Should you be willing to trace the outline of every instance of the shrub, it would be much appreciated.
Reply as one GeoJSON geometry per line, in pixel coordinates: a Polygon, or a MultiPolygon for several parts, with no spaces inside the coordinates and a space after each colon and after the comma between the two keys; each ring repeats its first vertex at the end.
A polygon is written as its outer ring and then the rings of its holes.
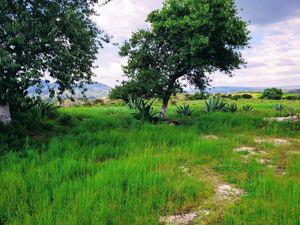
{"type": "Polygon", "coordinates": [[[242,98],[242,96],[240,95],[234,95],[230,98],[233,100],[238,100],[242,98]]]}
{"type": "Polygon", "coordinates": [[[284,110],[285,108],[285,106],[281,104],[277,104],[272,107],[275,109],[275,110],[280,112],[284,110]]]}
{"type": "Polygon", "coordinates": [[[237,112],[237,108],[238,110],[237,105],[238,104],[233,103],[231,104],[229,104],[225,105],[225,106],[223,110],[225,112],[231,112],[232,113],[237,112]]]}
{"type": "Polygon", "coordinates": [[[63,115],[58,118],[58,123],[63,126],[67,126],[71,124],[72,119],[70,115],[63,114],[63,115]]]}
{"type": "Polygon", "coordinates": [[[283,93],[284,92],[280,89],[274,88],[268,88],[270,89],[265,89],[263,93],[261,98],[266,99],[278,100],[282,99],[283,93]]]}
{"type": "Polygon", "coordinates": [[[252,99],[254,97],[250,94],[243,94],[242,97],[244,99],[252,99]]]}
{"type": "Polygon", "coordinates": [[[184,116],[191,116],[193,111],[189,105],[186,105],[182,106],[178,106],[176,111],[179,115],[184,116]]]}
{"type": "Polygon", "coordinates": [[[223,94],[219,96],[222,98],[229,99],[233,96],[231,95],[223,94]]]}
{"type": "Polygon", "coordinates": [[[287,96],[282,99],[289,100],[300,100],[300,96],[292,95],[291,96],[287,96]]]}
{"type": "Polygon", "coordinates": [[[218,112],[223,110],[227,103],[223,99],[219,97],[213,96],[214,97],[210,97],[205,103],[204,111],[207,112],[218,112]]]}
{"type": "Polygon", "coordinates": [[[208,98],[209,96],[209,94],[202,92],[197,92],[193,94],[187,94],[186,96],[187,100],[204,100],[208,98]]]}
{"type": "Polygon", "coordinates": [[[252,112],[253,111],[253,107],[250,105],[246,105],[242,107],[242,110],[245,112],[252,112]]]}
{"type": "Polygon", "coordinates": [[[147,100],[147,101],[140,98],[133,98],[130,96],[129,95],[128,107],[132,110],[133,110],[132,114],[135,119],[143,121],[155,122],[159,119],[158,118],[156,115],[159,113],[154,113],[154,110],[152,106],[155,100],[149,101],[151,100],[147,100]]]}

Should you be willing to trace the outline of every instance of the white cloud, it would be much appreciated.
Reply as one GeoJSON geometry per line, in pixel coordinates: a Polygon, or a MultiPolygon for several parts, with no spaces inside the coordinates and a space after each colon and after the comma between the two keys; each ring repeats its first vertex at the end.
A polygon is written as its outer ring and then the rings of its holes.
{"type": "Polygon", "coordinates": [[[232,79],[222,74],[216,74],[215,77],[214,85],[230,85],[253,86],[271,86],[296,85],[300,85],[300,18],[295,18],[279,22],[275,24],[262,26],[257,26],[253,29],[262,36],[260,42],[255,44],[251,49],[245,51],[245,58],[248,63],[247,68],[236,72],[236,74],[232,79]]]}
{"type": "MultiPolygon", "coordinates": [[[[213,85],[257,86],[276,86],[300,84],[300,18],[293,18],[276,23],[261,25],[254,24],[249,27],[253,35],[252,48],[245,51],[244,54],[245,58],[248,63],[247,68],[237,71],[235,76],[231,78],[225,75],[219,73],[214,75],[215,79],[213,85]]],[[[114,37],[113,42],[121,43],[130,37],[131,33],[140,28],[146,27],[145,20],[149,12],[162,6],[162,0],[115,0],[105,6],[96,8],[100,15],[94,19],[99,26],[114,37]]],[[[100,67],[94,71],[97,75],[96,80],[103,83],[113,86],[117,84],[116,80],[123,80],[121,65],[126,62],[118,56],[118,47],[109,44],[101,51],[95,64],[100,67]]]]}

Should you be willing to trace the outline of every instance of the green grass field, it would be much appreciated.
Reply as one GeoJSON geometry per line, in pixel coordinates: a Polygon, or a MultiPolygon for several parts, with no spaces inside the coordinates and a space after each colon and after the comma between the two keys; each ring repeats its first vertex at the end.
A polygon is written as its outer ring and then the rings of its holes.
{"type": "MultiPolygon", "coordinates": [[[[167,114],[170,119],[179,121],[179,126],[169,122],[162,122],[157,124],[143,123],[132,119],[126,106],[112,105],[85,107],[61,108],[60,112],[72,116],[71,124],[63,128],[55,124],[44,143],[28,144],[21,153],[9,152],[2,155],[0,163],[0,224],[23,225],[133,225],[159,224],[160,216],[178,215],[193,212],[198,212],[194,224],[211,224],[296,225],[300,223],[300,123],[265,122],[264,117],[280,116],[285,113],[277,113],[271,107],[279,101],[253,100],[240,100],[236,102],[240,109],[243,105],[250,104],[254,106],[254,112],[218,113],[205,113],[201,111],[203,101],[182,102],[178,100],[177,104],[190,104],[195,111],[192,117],[184,118],[176,115],[176,106],[171,106],[167,114]],[[239,190],[243,190],[244,194],[223,199],[218,197],[218,186],[222,184],[226,184],[239,190]],[[252,147],[256,153],[233,151],[240,146],[252,147]],[[275,139],[280,139],[283,143],[276,143],[275,139]]],[[[281,101],[293,113],[300,114],[300,101],[281,101]]]]}

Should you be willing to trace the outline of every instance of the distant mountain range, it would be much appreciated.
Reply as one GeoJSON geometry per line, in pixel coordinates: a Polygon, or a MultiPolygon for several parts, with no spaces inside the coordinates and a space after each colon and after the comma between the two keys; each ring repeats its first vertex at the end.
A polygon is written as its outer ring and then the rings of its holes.
{"type": "MultiPolygon", "coordinates": [[[[86,97],[90,99],[95,99],[100,97],[107,96],[111,89],[111,87],[101,83],[95,83],[93,84],[89,84],[84,86],[87,90],[85,93],[86,97]]],[[[49,93],[46,83],[43,84],[44,88],[43,87],[42,92],[41,96],[44,97],[48,97],[49,93]]],[[[81,94],[81,90],[78,88],[76,89],[75,90],[75,96],[72,97],[76,98],[81,98],[84,96],[81,94]]],[[[35,94],[36,90],[36,88],[35,87],[31,87],[28,90],[30,96],[31,94],[31,96],[35,94]]],[[[49,86],[55,89],[57,89],[57,85],[53,83],[50,83],[49,86]]]]}
{"type": "MultiPolygon", "coordinates": [[[[230,94],[240,92],[261,92],[265,89],[271,87],[247,87],[229,86],[215,86],[217,87],[212,87],[207,89],[206,91],[213,94],[220,93],[224,93],[230,94]]],[[[282,89],[283,89],[284,92],[293,93],[297,93],[297,91],[300,92],[300,85],[298,86],[288,86],[276,87],[282,89]]]]}
{"type": "MultiPolygon", "coordinates": [[[[219,93],[230,94],[240,92],[260,92],[269,87],[248,87],[228,86],[218,86],[214,87],[211,87],[205,90],[209,93],[214,94],[219,93]]],[[[91,99],[95,99],[100,97],[107,96],[110,91],[112,88],[104,84],[100,83],[93,83],[95,84],[86,85],[85,88],[87,88],[86,95],[87,98],[91,99]]],[[[276,87],[284,90],[284,92],[291,93],[300,93],[300,85],[298,86],[290,86],[276,87]]],[[[46,83],[44,84],[45,88],[43,88],[41,96],[45,96],[45,97],[49,95],[49,91],[46,87],[46,83]]],[[[80,90],[76,89],[75,91],[76,93],[74,97],[77,98],[81,98],[83,97],[80,90]]],[[[28,89],[29,95],[34,95],[36,88],[32,87],[28,89]]],[[[185,90],[189,93],[194,93],[198,91],[196,90],[191,89],[189,90],[185,90]]],[[[56,84],[51,83],[50,86],[55,88],[56,84]]]]}

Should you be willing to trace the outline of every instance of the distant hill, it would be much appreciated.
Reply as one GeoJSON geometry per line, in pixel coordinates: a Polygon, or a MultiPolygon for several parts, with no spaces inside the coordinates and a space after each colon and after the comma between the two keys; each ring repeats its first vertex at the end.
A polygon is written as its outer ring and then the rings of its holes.
{"type": "MultiPolygon", "coordinates": [[[[84,85],[87,90],[85,93],[86,97],[90,99],[94,99],[108,95],[111,89],[111,87],[101,83],[96,83],[92,84],[84,85]]],[[[42,92],[41,96],[44,97],[45,95],[45,97],[49,95],[49,91],[48,91],[46,83],[45,82],[42,92]]],[[[77,98],[81,98],[83,97],[81,93],[80,89],[76,89],[75,92],[76,93],[74,97],[77,98]]],[[[31,87],[28,89],[29,95],[31,95],[31,96],[35,94],[36,87],[31,87]]],[[[49,83],[50,87],[55,87],[53,88],[57,89],[56,84],[52,83],[49,83]]]]}
{"type": "Polygon", "coordinates": [[[230,94],[240,92],[260,92],[264,90],[265,88],[248,87],[244,87],[226,86],[218,86],[216,87],[212,87],[206,90],[208,92],[214,94],[219,93],[230,94]]]}
{"type": "Polygon", "coordinates": [[[288,93],[293,94],[300,94],[300,89],[295,89],[288,91],[288,93]]]}
{"type": "MultiPolygon", "coordinates": [[[[211,87],[206,89],[207,92],[213,94],[219,93],[230,94],[240,92],[261,92],[265,89],[271,87],[248,87],[230,86],[217,86],[215,87],[211,87]]],[[[283,89],[284,92],[293,93],[300,93],[300,85],[298,86],[288,86],[276,87],[282,89],[283,89]]],[[[192,93],[196,92],[196,90],[190,90],[187,92],[192,93]]]]}

